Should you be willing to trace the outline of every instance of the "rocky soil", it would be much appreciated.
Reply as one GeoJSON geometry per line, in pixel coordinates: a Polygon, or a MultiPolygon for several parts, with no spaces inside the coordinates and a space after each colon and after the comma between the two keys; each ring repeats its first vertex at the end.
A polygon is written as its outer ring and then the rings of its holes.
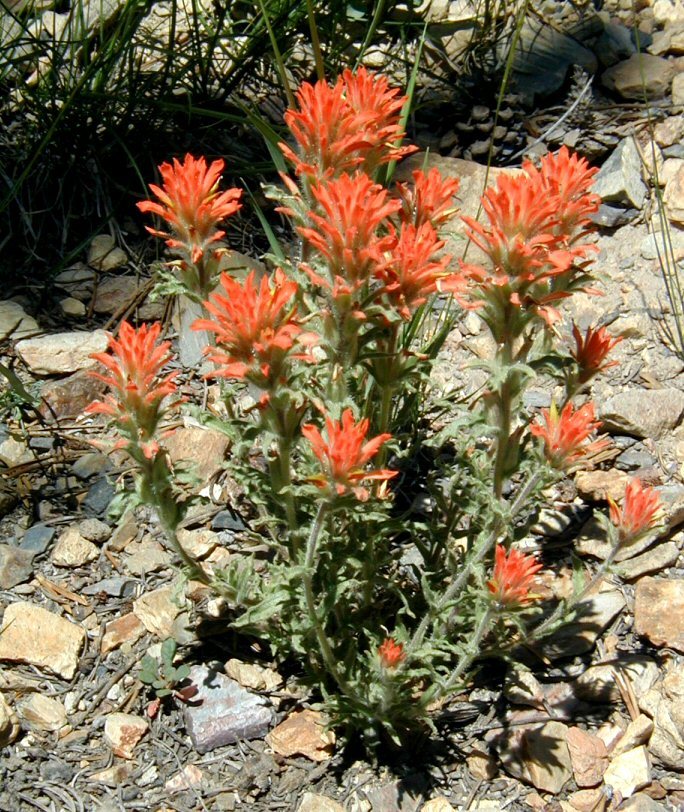
{"type": "MultiPolygon", "coordinates": [[[[621,498],[629,474],[657,487],[667,508],[665,529],[625,553],[585,607],[580,620],[547,643],[525,670],[491,671],[438,718],[438,733],[388,769],[341,751],[294,677],[276,672],[262,651],[246,648],[226,631],[221,604],[194,582],[181,593],[170,553],[145,510],[113,522],[107,512],[124,461],[103,455],[92,444],[102,437],[102,424],[82,412],[102,392],[88,373],[90,354],[106,348],[106,333],[124,319],[169,319],[170,307],[149,300],[150,274],[107,233],[95,239],[81,262],[56,277],[55,310],[35,312],[28,294],[0,302],[1,369],[12,370],[0,393],[5,423],[0,429],[0,806],[8,810],[275,810],[367,812],[477,810],[598,811],[684,809],[684,369],[675,316],[683,314],[676,273],[684,273],[684,6],[676,0],[636,3],[644,53],[639,56],[630,30],[635,12],[631,2],[606,4],[600,33],[581,59],[576,51],[567,58],[594,78],[582,96],[582,73],[563,113],[546,107],[523,120],[516,111],[521,96],[541,93],[518,62],[519,86],[508,120],[494,123],[490,108],[473,106],[471,117],[435,143],[427,161],[461,180],[461,212],[475,216],[487,170],[473,161],[497,143],[499,165],[513,158],[521,137],[528,155],[566,143],[602,163],[595,190],[604,198],[597,220],[602,296],[574,295],[564,312],[582,327],[601,325],[625,339],[612,351],[618,363],[596,382],[591,393],[614,447],[595,466],[558,486],[528,540],[528,549],[552,553],[561,582],[571,580],[571,552],[590,568],[607,555],[593,512],[606,510],[606,497],[621,498]],[[140,680],[143,656],[162,658],[161,643],[170,636],[179,643],[175,664],[188,663],[197,695],[169,697],[157,708],[152,690],[140,680]]],[[[173,460],[193,458],[203,479],[205,503],[187,518],[183,541],[210,568],[245,553],[244,519],[222,465],[229,451],[225,438],[185,417],[168,443],[173,460]]],[[[466,364],[493,352],[476,315],[469,314],[451,335],[433,371],[437,391],[476,392],[483,379],[466,364]]],[[[217,395],[194,371],[182,370],[183,392],[193,402],[213,404],[217,395]]],[[[530,415],[551,402],[553,386],[541,378],[526,396],[530,415]]],[[[427,9],[448,28],[466,4],[433,2],[427,9]]],[[[189,340],[177,313],[169,328],[181,350],[189,340]]],[[[461,257],[467,246],[455,225],[448,250],[461,257]]],[[[408,177],[413,162],[398,170],[408,177]]]]}

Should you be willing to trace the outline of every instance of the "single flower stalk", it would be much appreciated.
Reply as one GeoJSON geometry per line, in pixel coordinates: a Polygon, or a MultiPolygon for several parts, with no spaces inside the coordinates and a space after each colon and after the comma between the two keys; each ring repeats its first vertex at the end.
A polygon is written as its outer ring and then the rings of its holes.
{"type": "Polygon", "coordinates": [[[418,228],[427,223],[431,224],[436,230],[454,217],[458,210],[454,203],[454,199],[460,187],[460,180],[456,178],[444,178],[435,166],[427,174],[421,170],[417,170],[412,173],[414,184],[402,183],[397,184],[398,193],[402,203],[402,208],[399,215],[402,223],[411,224],[418,228]]]}
{"type": "Polygon", "coordinates": [[[405,660],[406,656],[403,645],[390,637],[385,639],[379,647],[377,652],[380,664],[383,669],[390,671],[396,670],[401,663],[405,660]]]}
{"type": "Polygon", "coordinates": [[[578,366],[578,381],[579,385],[585,384],[598,374],[606,369],[616,365],[618,361],[606,361],[607,356],[615,345],[622,341],[622,336],[612,338],[604,326],[596,329],[589,327],[583,337],[575,323],[572,330],[575,341],[575,347],[571,354],[578,366]]]}
{"type": "Polygon", "coordinates": [[[398,146],[405,135],[399,123],[402,109],[409,99],[400,95],[399,89],[391,88],[386,77],[373,74],[362,67],[355,73],[346,69],[333,86],[323,79],[313,84],[303,83],[297,93],[297,109],[289,109],[283,117],[297,144],[297,152],[285,143],[279,144],[282,154],[294,165],[296,174],[313,181],[327,179],[359,169],[371,175],[379,165],[399,159],[415,151],[415,146],[398,146]]]}
{"type": "Polygon", "coordinates": [[[545,456],[552,466],[561,470],[569,470],[586,457],[609,447],[610,443],[608,439],[589,441],[590,436],[602,425],[595,418],[595,412],[593,403],[588,403],[576,410],[571,403],[566,403],[560,414],[554,402],[550,409],[542,409],[542,417],[530,425],[532,435],[543,438],[545,456]]]}
{"type": "Polygon", "coordinates": [[[241,209],[240,199],[243,191],[234,187],[221,193],[218,187],[224,164],[224,160],[215,160],[208,168],[204,157],[197,159],[187,153],[182,163],[174,158],[172,164],[164,163],[158,167],[163,180],[162,187],[150,183],[150,189],[160,202],[149,200],[140,201],[137,205],[140,211],[155,214],[167,222],[171,228],[168,232],[146,227],[151,234],[165,239],[168,246],[178,252],[194,271],[194,275],[185,268],[184,278],[192,280],[197,289],[192,292],[206,296],[214,280],[207,277],[212,275],[206,266],[209,260],[216,260],[210,247],[225,236],[225,231],[218,228],[218,224],[241,209]]]}
{"type": "Polygon", "coordinates": [[[253,270],[242,283],[223,272],[220,279],[222,293],[216,292],[203,305],[212,318],[196,320],[192,326],[192,330],[213,332],[216,337],[216,347],[210,346],[206,349],[207,357],[218,367],[205,376],[248,380],[262,390],[269,391],[278,384],[286,359],[314,360],[307,348],[318,339],[314,334],[304,333],[297,317],[297,309],[294,302],[298,289],[297,283],[287,277],[281,269],[276,269],[272,282],[265,275],[258,284],[253,270]],[[301,351],[290,352],[299,344],[301,351]]]}
{"type": "Polygon", "coordinates": [[[88,414],[104,414],[113,418],[116,426],[126,439],[120,443],[120,447],[125,447],[135,456],[141,454],[151,460],[159,451],[156,435],[160,421],[168,408],[164,406],[165,399],[176,392],[175,378],[179,372],[163,374],[162,369],[171,359],[168,341],[158,342],[162,326],[158,322],[150,326],[144,324],[137,330],[124,320],[120,326],[119,337],[109,336],[109,353],[93,353],[92,357],[98,361],[109,371],[105,374],[95,371],[90,372],[91,376],[104,382],[110,389],[104,400],[91,403],[85,410],[88,414]]]}
{"type": "Polygon", "coordinates": [[[512,547],[507,554],[503,545],[498,544],[495,550],[495,565],[491,580],[486,584],[495,602],[505,609],[517,608],[530,602],[535,596],[529,591],[536,574],[544,567],[532,556],[524,554],[512,547]]]}
{"type": "Polygon", "coordinates": [[[369,491],[361,484],[367,481],[385,482],[397,476],[398,472],[388,469],[366,470],[365,466],[369,463],[379,450],[392,436],[386,432],[366,441],[369,425],[369,419],[363,419],[356,424],[351,408],[343,412],[340,422],[327,416],[325,422],[327,439],[314,424],[307,424],[302,427],[302,434],[309,443],[321,466],[322,472],[311,479],[317,486],[332,496],[342,496],[351,492],[361,501],[366,501],[369,497],[369,491]]]}
{"type": "Polygon", "coordinates": [[[620,543],[627,544],[639,538],[656,526],[662,512],[663,506],[659,495],[653,487],[644,486],[640,479],[632,478],[627,486],[623,502],[621,507],[609,496],[609,513],[610,519],[617,529],[620,543]]]}

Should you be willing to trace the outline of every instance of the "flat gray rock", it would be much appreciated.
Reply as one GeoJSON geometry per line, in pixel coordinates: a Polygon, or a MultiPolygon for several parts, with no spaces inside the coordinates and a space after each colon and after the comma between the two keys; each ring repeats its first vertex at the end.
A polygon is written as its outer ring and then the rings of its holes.
{"type": "Polygon", "coordinates": [[[205,666],[194,666],[191,670],[189,678],[198,689],[198,693],[192,698],[192,703],[184,708],[184,721],[194,747],[198,753],[203,754],[221,746],[239,741],[260,738],[266,735],[274,720],[273,712],[266,699],[246,690],[235,681],[223,674],[211,672],[205,666]]]}
{"type": "Polygon", "coordinates": [[[601,168],[595,179],[592,191],[597,194],[606,202],[616,202],[631,205],[638,209],[642,208],[647,192],[647,188],[641,177],[641,162],[634,139],[630,137],[621,141],[601,168]]]}
{"type": "Polygon", "coordinates": [[[33,570],[33,559],[35,554],[25,549],[4,544],[0,544],[0,589],[8,590],[28,580],[32,574],[33,570]]]}
{"type": "Polygon", "coordinates": [[[654,390],[640,389],[629,390],[616,394],[599,407],[599,418],[608,431],[628,434],[641,438],[660,439],[681,423],[684,412],[684,392],[677,389],[670,388],[654,390]]]}

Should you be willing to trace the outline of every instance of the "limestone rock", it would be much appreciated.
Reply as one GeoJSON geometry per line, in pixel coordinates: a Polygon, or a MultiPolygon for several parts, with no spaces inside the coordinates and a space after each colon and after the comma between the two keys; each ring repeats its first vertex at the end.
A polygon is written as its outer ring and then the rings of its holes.
{"type": "Polygon", "coordinates": [[[88,263],[91,267],[101,271],[111,271],[124,265],[128,262],[128,258],[125,252],[120,248],[116,246],[114,238],[110,235],[106,234],[96,236],[91,243],[88,255],[88,263]]]}
{"type": "Polygon", "coordinates": [[[168,586],[144,594],[133,603],[133,611],[136,616],[150,633],[154,634],[161,639],[171,637],[174,629],[174,622],[183,609],[174,599],[174,590],[168,586]]]}
{"type": "Polygon", "coordinates": [[[609,762],[607,748],[601,739],[577,727],[568,728],[567,743],[572,763],[573,772],[577,786],[584,788],[596,786],[601,783],[605,771],[609,762]]]}
{"type": "Polygon", "coordinates": [[[646,692],[655,684],[659,677],[660,673],[657,663],[653,659],[640,655],[623,656],[610,663],[603,663],[591,666],[578,677],[574,684],[576,696],[581,699],[599,703],[616,702],[620,701],[620,693],[615,680],[616,672],[623,672],[630,681],[638,695],[646,692]]]}
{"type": "Polygon", "coordinates": [[[647,743],[654,730],[654,725],[652,720],[644,714],[639,714],[636,718],[631,720],[624,733],[612,751],[613,756],[619,755],[647,743]]]}
{"type": "Polygon", "coordinates": [[[652,4],[653,16],[657,24],[670,26],[677,25],[684,23],[684,8],[679,0],[655,0],[652,4]]]}
{"type": "Polygon", "coordinates": [[[9,605],[6,609],[2,621],[2,630],[0,634],[0,660],[25,663],[44,668],[66,679],[72,679],[78,666],[79,654],[85,641],[86,633],[83,628],[59,616],[28,602],[18,602],[9,605]]]}
{"type": "Polygon", "coordinates": [[[10,545],[0,544],[0,589],[8,590],[19,584],[23,583],[29,579],[33,571],[33,563],[34,553],[30,551],[10,545]]]}
{"type": "Polygon", "coordinates": [[[192,787],[199,786],[203,779],[203,772],[195,764],[188,764],[164,784],[165,793],[172,794],[185,791],[192,787]]]}
{"type": "Polygon", "coordinates": [[[684,653],[684,579],[659,579],[651,577],[645,577],[637,581],[634,612],[636,632],[648,638],[651,643],[657,646],[665,646],[684,653]]]}
{"type": "Polygon", "coordinates": [[[670,116],[659,122],[655,125],[654,132],[654,139],[659,146],[664,147],[669,147],[680,142],[684,137],[684,116],[679,115],[675,116],[670,116]]]}
{"type": "Polygon", "coordinates": [[[607,430],[628,434],[641,438],[659,439],[680,424],[684,413],[684,392],[679,389],[664,389],[655,390],[635,389],[618,393],[599,405],[599,418],[607,430]]]}
{"type": "Polygon", "coordinates": [[[178,428],[165,442],[173,463],[184,461],[192,463],[195,472],[204,485],[214,475],[223,469],[225,455],[230,443],[229,438],[220,432],[195,426],[178,428]]]}
{"type": "Polygon", "coordinates": [[[598,470],[578,472],[575,478],[575,482],[579,495],[592,502],[606,501],[609,497],[616,501],[620,501],[624,497],[626,487],[631,478],[623,472],[614,469],[605,471],[598,470]]]}
{"type": "Polygon", "coordinates": [[[514,727],[500,737],[497,748],[501,760],[507,772],[533,786],[538,790],[555,794],[559,793],[572,775],[572,764],[567,743],[568,726],[560,722],[550,721],[540,726],[530,727],[514,727]]]}
{"type": "Polygon", "coordinates": [[[18,340],[24,338],[29,335],[40,331],[39,325],[31,316],[27,315],[22,306],[17,302],[9,301],[0,301],[0,341],[10,338],[13,340],[18,340]]]}
{"type": "Polygon", "coordinates": [[[619,792],[623,798],[628,798],[638,790],[648,786],[651,782],[651,769],[647,750],[644,745],[616,756],[611,762],[604,775],[604,783],[612,788],[614,792],[619,792]]]}
{"type": "Polygon", "coordinates": [[[679,547],[673,542],[661,542],[645,552],[623,562],[616,567],[617,572],[623,580],[632,581],[650,573],[659,572],[675,564],[679,556],[679,547]]]}
{"type": "Polygon", "coordinates": [[[672,82],[672,101],[673,105],[678,106],[684,105],[684,73],[680,73],[675,75],[672,82]]]}
{"type": "Polygon", "coordinates": [[[211,672],[205,666],[193,666],[189,676],[190,681],[200,690],[193,698],[193,704],[184,706],[183,714],[186,727],[195,748],[201,755],[220,746],[240,740],[260,738],[266,734],[272,723],[273,713],[265,699],[247,691],[225,675],[211,672]]]}
{"type": "Polygon", "coordinates": [[[18,714],[24,727],[29,730],[39,732],[58,731],[67,724],[67,715],[64,705],[58,698],[32,693],[29,697],[18,704],[18,714]]]}
{"type": "Polygon", "coordinates": [[[59,301],[60,308],[64,316],[75,318],[81,318],[85,316],[87,312],[87,308],[83,302],[73,297],[67,297],[59,301]]]}
{"type": "Polygon", "coordinates": [[[77,332],[57,333],[34,338],[24,339],[16,343],[16,351],[31,372],[37,375],[64,374],[75,372],[81,369],[93,368],[97,362],[91,358],[91,354],[105,351],[108,343],[107,334],[102,329],[91,332],[77,332]]]}
{"type": "Polygon", "coordinates": [[[17,738],[20,728],[19,721],[14,711],[2,693],[0,693],[0,750],[10,744],[17,738]]]}
{"type": "Polygon", "coordinates": [[[242,687],[257,691],[274,691],[282,684],[283,680],[282,676],[271,669],[249,663],[243,662],[234,658],[227,661],[225,665],[225,671],[227,675],[239,683],[242,687]]]}
{"type": "Polygon", "coordinates": [[[72,526],[63,531],[54,547],[51,557],[53,565],[63,567],[79,567],[99,557],[99,550],[96,545],[81,536],[78,527],[72,526]]]}
{"type": "Polygon", "coordinates": [[[112,713],[107,716],[104,728],[104,735],[114,754],[122,758],[131,759],[136,746],[149,729],[149,724],[145,719],[131,714],[121,713],[112,713]]]}
{"type": "Polygon", "coordinates": [[[20,465],[30,462],[34,459],[34,455],[24,442],[10,436],[0,442],[0,461],[9,467],[20,465]]]}
{"type": "Polygon", "coordinates": [[[641,99],[645,95],[649,98],[661,98],[669,93],[671,84],[675,69],[672,63],[666,59],[646,53],[636,53],[629,58],[604,71],[601,80],[604,86],[626,99],[641,99]]]}
{"type": "Polygon", "coordinates": [[[292,713],[266,736],[266,741],[277,754],[286,757],[302,755],[314,761],[324,761],[331,757],[335,742],[335,736],[333,732],[325,729],[325,722],[320,712],[304,709],[292,713]]]}
{"type": "Polygon", "coordinates": [[[126,546],[126,553],[125,566],[132,575],[140,575],[155,572],[169,566],[171,562],[171,555],[159,544],[151,538],[146,538],[139,542],[131,543],[126,546]]]}
{"type": "MultiPolygon", "coordinates": [[[[668,180],[663,198],[664,203],[668,216],[671,221],[680,225],[684,225],[684,166],[680,166],[677,170],[673,177],[668,180]]],[[[684,73],[680,76],[684,80],[684,73]]]]}
{"type": "Polygon", "coordinates": [[[641,177],[641,160],[633,136],[622,140],[601,168],[595,179],[592,192],[599,195],[605,202],[612,202],[627,203],[638,209],[642,208],[647,192],[647,188],[641,177]]]}

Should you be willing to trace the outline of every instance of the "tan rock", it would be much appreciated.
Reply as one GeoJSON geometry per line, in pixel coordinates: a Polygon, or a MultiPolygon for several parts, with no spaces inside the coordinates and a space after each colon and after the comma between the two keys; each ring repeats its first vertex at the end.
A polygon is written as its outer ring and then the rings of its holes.
{"type": "Polygon", "coordinates": [[[326,796],[310,792],[305,792],[297,809],[297,812],[345,812],[345,808],[336,801],[326,796]]]}
{"type": "Polygon", "coordinates": [[[193,764],[188,764],[165,783],[165,791],[169,794],[174,794],[179,792],[183,792],[193,787],[199,786],[203,779],[203,771],[193,764]]]}
{"type": "Polygon", "coordinates": [[[269,733],[266,737],[266,742],[277,754],[287,757],[298,755],[302,755],[314,761],[323,761],[331,757],[336,739],[333,731],[325,729],[325,723],[322,713],[305,708],[305,710],[295,711],[269,733]]]}
{"type": "Polygon", "coordinates": [[[144,594],[133,603],[133,612],[148,631],[161,639],[165,639],[172,636],[175,620],[183,609],[174,599],[174,590],[168,586],[144,594]]]}
{"type": "Polygon", "coordinates": [[[579,494],[586,499],[593,502],[606,501],[609,497],[617,502],[624,498],[626,487],[631,478],[625,473],[615,469],[605,471],[580,471],[575,478],[575,482],[579,494]]]}
{"type": "Polygon", "coordinates": [[[679,73],[674,76],[672,83],[672,101],[673,105],[678,106],[684,105],[684,73],[679,73]]]}
{"type": "Polygon", "coordinates": [[[150,538],[145,538],[140,542],[129,543],[126,548],[125,566],[132,575],[141,575],[158,571],[171,565],[171,554],[167,551],[157,542],[150,538]]]}
{"type": "Polygon", "coordinates": [[[81,318],[86,315],[87,309],[84,303],[73,297],[65,297],[58,302],[63,315],[74,318],[81,318]]]}
{"type": "Polygon", "coordinates": [[[612,755],[619,755],[647,743],[654,730],[654,724],[652,720],[644,714],[639,714],[636,719],[632,720],[627,727],[623,735],[616,745],[612,752],[612,755]]]}
{"type": "Polygon", "coordinates": [[[58,699],[33,692],[27,699],[20,701],[17,708],[23,727],[29,730],[40,732],[58,731],[67,724],[67,716],[64,704],[58,699]]]}
{"type": "Polygon", "coordinates": [[[95,367],[97,362],[90,357],[93,353],[103,352],[107,348],[108,340],[104,330],[96,330],[92,332],[80,332],[58,333],[18,341],[15,348],[21,359],[32,372],[37,375],[64,374],[95,367]]]}
{"type": "Polygon", "coordinates": [[[564,811],[573,812],[597,812],[601,807],[601,802],[606,796],[601,788],[595,789],[587,789],[572,793],[567,802],[560,801],[564,811]]]}
{"type": "Polygon", "coordinates": [[[679,557],[679,549],[676,543],[671,541],[658,544],[649,550],[645,552],[619,564],[615,569],[623,580],[631,581],[650,573],[659,572],[675,564],[679,557]]]}
{"type": "Polygon", "coordinates": [[[684,137],[684,115],[680,115],[670,116],[657,123],[654,129],[654,140],[662,147],[669,147],[681,141],[684,137]]]}
{"type": "Polygon", "coordinates": [[[12,743],[18,736],[20,729],[19,721],[16,714],[2,693],[0,693],[0,749],[12,743]]]}
{"type": "Polygon", "coordinates": [[[104,634],[101,642],[100,649],[102,656],[106,656],[110,651],[114,650],[120,646],[125,642],[132,644],[136,642],[146,631],[145,627],[139,619],[132,611],[117,618],[106,625],[104,634]]]}
{"type": "Polygon", "coordinates": [[[575,694],[582,699],[602,703],[619,701],[621,696],[615,680],[616,671],[623,673],[629,679],[637,694],[644,693],[652,687],[660,676],[660,670],[657,664],[653,659],[640,655],[623,656],[613,662],[598,664],[589,668],[578,677],[575,683],[575,694]]]}
{"type": "Polygon", "coordinates": [[[34,455],[25,443],[18,440],[10,436],[0,443],[0,461],[9,467],[30,462],[34,459],[34,455]]]}
{"type": "Polygon", "coordinates": [[[217,533],[211,529],[199,528],[201,529],[190,530],[180,529],[178,532],[178,539],[182,546],[191,556],[197,560],[202,560],[212,553],[215,548],[219,545],[219,537],[217,533]]]}
{"type": "Polygon", "coordinates": [[[19,340],[40,330],[38,323],[31,316],[27,315],[21,305],[17,302],[9,301],[0,301],[0,341],[10,338],[13,340],[19,340]]]}
{"type": "Polygon", "coordinates": [[[421,812],[457,812],[445,797],[437,797],[426,802],[421,808],[421,812]]]}
{"type": "Polygon", "coordinates": [[[604,775],[604,784],[611,787],[614,792],[619,792],[623,798],[628,798],[638,790],[648,786],[651,782],[651,769],[647,750],[645,746],[640,746],[619,755],[612,760],[604,775]]]}
{"type": "Polygon", "coordinates": [[[229,659],[225,665],[225,670],[226,674],[239,683],[242,687],[257,691],[272,691],[277,689],[283,682],[281,675],[271,669],[248,663],[245,663],[237,659],[229,659]]]}
{"type": "Polygon", "coordinates": [[[649,98],[661,98],[669,92],[672,79],[674,75],[674,67],[667,59],[646,53],[637,53],[625,60],[620,62],[603,72],[601,79],[604,86],[627,99],[640,99],[645,95],[649,98]]]}
{"type": "Polygon", "coordinates": [[[121,786],[129,777],[132,770],[131,765],[125,764],[118,764],[109,768],[99,771],[88,776],[88,780],[104,784],[107,786],[115,788],[121,786]]]}
{"type": "Polygon", "coordinates": [[[684,653],[684,579],[662,579],[646,577],[639,580],[636,587],[634,612],[636,633],[646,637],[655,645],[668,647],[684,653]]]}
{"type": "Polygon", "coordinates": [[[114,238],[108,234],[96,236],[91,243],[88,255],[88,263],[91,267],[101,271],[110,271],[123,266],[128,262],[128,256],[122,249],[116,246],[114,238]]]}
{"type": "Polygon", "coordinates": [[[584,788],[598,786],[609,763],[608,752],[604,743],[601,739],[577,727],[568,728],[567,740],[575,781],[578,787],[584,788]]]}
{"type": "Polygon", "coordinates": [[[572,775],[572,766],[569,749],[566,742],[568,727],[561,722],[552,721],[532,727],[515,727],[505,733],[496,743],[497,752],[506,771],[512,775],[534,786],[537,790],[554,794],[559,793],[572,775]]]}
{"type": "Polygon", "coordinates": [[[64,567],[79,567],[99,557],[99,550],[97,546],[81,536],[78,527],[72,525],[62,532],[52,552],[51,561],[55,566],[64,567]]]}
{"type": "Polygon", "coordinates": [[[210,478],[223,469],[226,453],[230,443],[229,438],[225,435],[217,431],[194,426],[178,428],[165,442],[173,463],[184,461],[192,463],[195,471],[204,487],[210,478]]]}
{"type": "Polygon", "coordinates": [[[131,759],[136,746],[149,729],[149,724],[145,719],[131,714],[121,713],[113,713],[108,715],[105,721],[104,732],[105,739],[110,746],[114,754],[122,758],[131,759]]]}
{"type": "MultiPolygon", "coordinates": [[[[680,225],[684,225],[684,167],[680,167],[674,175],[669,180],[665,188],[663,200],[668,217],[673,222],[680,225]]],[[[681,74],[681,78],[684,78],[684,74],[681,74]]]]}
{"type": "Polygon", "coordinates": [[[75,674],[86,634],[84,629],[51,612],[27,602],[16,602],[7,607],[4,614],[0,634],[0,660],[27,663],[50,671],[66,679],[71,679],[75,674]]]}

